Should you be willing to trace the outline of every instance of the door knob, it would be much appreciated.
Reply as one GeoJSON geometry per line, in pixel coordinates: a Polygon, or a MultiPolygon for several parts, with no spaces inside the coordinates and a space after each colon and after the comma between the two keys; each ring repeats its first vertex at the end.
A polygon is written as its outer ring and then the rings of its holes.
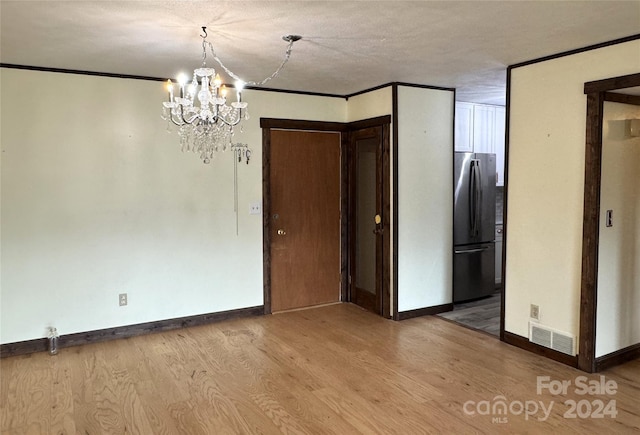
{"type": "Polygon", "coordinates": [[[376,214],[374,218],[375,225],[376,224],[380,224],[382,221],[382,219],[380,215],[378,214],[376,214]]]}
{"type": "Polygon", "coordinates": [[[278,229],[277,232],[278,235],[286,235],[286,231],[282,229],[278,229]]]}

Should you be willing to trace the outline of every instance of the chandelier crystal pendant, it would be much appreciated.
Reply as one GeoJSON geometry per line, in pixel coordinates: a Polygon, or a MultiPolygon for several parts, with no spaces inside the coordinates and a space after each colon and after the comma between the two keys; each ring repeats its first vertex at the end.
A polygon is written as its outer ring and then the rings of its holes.
{"type": "MultiPolygon", "coordinates": [[[[287,35],[282,38],[289,42],[284,59],[275,72],[261,82],[245,82],[225,66],[216,55],[212,44],[207,41],[206,27],[202,27],[202,66],[194,70],[192,81],[188,84],[188,79],[185,74],[178,77],[178,92],[176,96],[174,86],[171,80],[167,80],[168,101],[164,102],[162,118],[167,120],[169,126],[177,125],[182,150],[197,153],[204,163],[209,163],[218,152],[234,149],[232,142],[235,127],[243,120],[249,119],[247,108],[248,104],[242,101],[242,94],[245,84],[259,86],[278,76],[290,57],[293,43],[301,39],[299,35],[287,35]],[[206,66],[207,47],[209,47],[213,58],[229,76],[236,80],[235,85],[236,101],[227,104],[228,90],[215,70],[206,66]]],[[[243,153],[244,158],[248,164],[248,153],[243,153]]]]}

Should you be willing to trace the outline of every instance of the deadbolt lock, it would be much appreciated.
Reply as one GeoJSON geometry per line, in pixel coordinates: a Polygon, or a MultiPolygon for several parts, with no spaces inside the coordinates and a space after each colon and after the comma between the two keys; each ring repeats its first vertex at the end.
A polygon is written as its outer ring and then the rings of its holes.
{"type": "Polygon", "coordinates": [[[278,235],[286,235],[286,231],[282,229],[278,229],[277,232],[278,235]]]}
{"type": "Polygon", "coordinates": [[[379,225],[382,221],[382,219],[380,215],[378,214],[376,214],[374,218],[375,224],[379,225]]]}

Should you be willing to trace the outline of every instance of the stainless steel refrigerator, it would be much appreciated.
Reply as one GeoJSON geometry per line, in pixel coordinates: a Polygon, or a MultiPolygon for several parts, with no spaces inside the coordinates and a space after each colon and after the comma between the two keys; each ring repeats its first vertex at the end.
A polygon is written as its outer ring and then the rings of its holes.
{"type": "Polygon", "coordinates": [[[495,293],[495,220],[496,184],[496,162],[494,154],[487,154],[456,152],[454,159],[454,232],[453,303],[476,299],[495,293]]]}

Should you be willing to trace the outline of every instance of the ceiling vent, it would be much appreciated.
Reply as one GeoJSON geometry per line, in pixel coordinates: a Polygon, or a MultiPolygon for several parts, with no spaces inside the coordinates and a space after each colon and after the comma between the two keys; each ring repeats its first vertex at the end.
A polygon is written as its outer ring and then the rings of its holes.
{"type": "Polygon", "coordinates": [[[529,322],[529,341],[531,342],[557,351],[572,356],[576,355],[575,342],[576,344],[576,337],[571,335],[539,324],[534,322],[529,322]]]}

